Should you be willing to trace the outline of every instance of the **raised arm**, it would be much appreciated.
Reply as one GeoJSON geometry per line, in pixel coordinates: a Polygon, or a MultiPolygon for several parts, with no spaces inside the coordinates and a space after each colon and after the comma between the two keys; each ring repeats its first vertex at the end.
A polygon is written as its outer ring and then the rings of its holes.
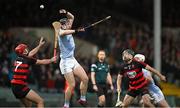
{"type": "Polygon", "coordinates": [[[60,12],[58,13],[62,14],[66,14],[66,16],[68,19],[68,21],[71,27],[70,27],[71,29],[74,19],[74,15],[66,10],[64,9],[62,9],[58,11],[60,12]]]}
{"type": "Polygon", "coordinates": [[[55,34],[58,35],[58,33],[61,37],[62,36],[75,33],[77,31],[75,30],[65,30],[61,29],[61,23],[57,21],[53,22],[52,24],[55,31],[55,34]]]}
{"type": "Polygon", "coordinates": [[[145,67],[145,68],[151,72],[157,75],[162,81],[166,81],[166,77],[160,73],[160,72],[148,65],[145,67]]]}
{"type": "Polygon", "coordinates": [[[61,29],[61,23],[59,21],[55,21],[52,23],[55,33],[56,36],[60,35],[58,36],[63,36],[71,34],[78,32],[85,31],[85,29],[83,28],[79,28],[75,30],[65,30],[61,29]]]}
{"type": "Polygon", "coordinates": [[[45,64],[43,65],[48,64],[55,62],[55,61],[57,57],[53,57],[50,59],[45,59],[39,60],[39,58],[36,62],[36,64],[45,64]]]}
{"type": "Polygon", "coordinates": [[[67,17],[69,22],[71,26],[72,27],[74,20],[74,15],[67,11],[67,17]]]}
{"type": "Polygon", "coordinates": [[[39,45],[29,52],[28,56],[31,57],[32,57],[38,52],[42,45],[43,46],[45,42],[43,39],[43,38],[42,36],[39,42],[39,45]]]}
{"type": "Polygon", "coordinates": [[[76,30],[64,30],[60,29],[59,31],[59,35],[62,36],[63,36],[76,33],[76,32],[85,31],[84,28],[80,28],[76,30]]]}

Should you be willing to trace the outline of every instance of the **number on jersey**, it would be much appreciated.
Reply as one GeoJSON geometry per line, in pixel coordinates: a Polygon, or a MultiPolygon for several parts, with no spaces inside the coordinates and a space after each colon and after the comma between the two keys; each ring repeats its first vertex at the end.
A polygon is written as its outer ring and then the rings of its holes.
{"type": "Polygon", "coordinates": [[[17,64],[15,70],[16,71],[18,67],[23,63],[19,61],[16,61],[17,64]]]}

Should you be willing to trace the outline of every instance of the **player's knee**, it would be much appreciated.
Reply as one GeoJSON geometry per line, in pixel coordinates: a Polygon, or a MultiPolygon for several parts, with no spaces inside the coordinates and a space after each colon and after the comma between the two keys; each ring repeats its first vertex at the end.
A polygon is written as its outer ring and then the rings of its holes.
{"type": "Polygon", "coordinates": [[[69,87],[72,91],[75,87],[75,83],[71,83],[70,85],[69,83],[69,87]]]}
{"type": "Polygon", "coordinates": [[[105,98],[100,98],[100,102],[105,103],[105,98]]]}
{"type": "Polygon", "coordinates": [[[38,104],[44,104],[44,100],[41,98],[40,100],[39,98],[38,104]]]}
{"type": "Polygon", "coordinates": [[[152,104],[150,100],[151,99],[144,98],[143,101],[144,106],[152,106],[152,104]]]}
{"type": "Polygon", "coordinates": [[[99,97],[99,101],[100,105],[105,105],[105,102],[106,100],[104,95],[103,95],[99,97]]]}
{"type": "Polygon", "coordinates": [[[105,104],[105,100],[101,99],[100,101],[99,99],[99,105],[104,106],[105,104]]]}
{"type": "Polygon", "coordinates": [[[82,82],[86,84],[88,83],[89,79],[87,76],[83,78],[82,82]]]}
{"type": "Polygon", "coordinates": [[[157,104],[161,107],[169,107],[169,105],[166,101],[165,99],[163,100],[162,100],[157,104]]]}
{"type": "Polygon", "coordinates": [[[105,105],[105,100],[100,100],[100,103],[103,105],[105,105]]]}

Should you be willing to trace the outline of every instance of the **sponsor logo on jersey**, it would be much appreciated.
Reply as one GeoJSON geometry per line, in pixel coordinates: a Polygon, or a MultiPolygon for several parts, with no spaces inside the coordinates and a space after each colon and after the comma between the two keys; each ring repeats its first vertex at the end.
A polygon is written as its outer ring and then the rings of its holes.
{"type": "Polygon", "coordinates": [[[131,72],[127,72],[128,77],[131,78],[135,78],[135,77],[137,73],[134,71],[129,71],[131,72]]]}

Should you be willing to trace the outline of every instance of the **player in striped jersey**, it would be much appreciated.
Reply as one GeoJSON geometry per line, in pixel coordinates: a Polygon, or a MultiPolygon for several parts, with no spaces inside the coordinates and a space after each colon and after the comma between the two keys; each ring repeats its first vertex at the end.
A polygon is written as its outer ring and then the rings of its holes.
{"type": "MultiPolygon", "coordinates": [[[[151,72],[147,71],[149,70],[144,69],[142,70],[144,74],[145,77],[147,77],[145,78],[149,80],[148,87],[149,92],[153,99],[154,99],[154,103],[158,105],[160,107],[167,107],[165,108],[169,107],[169,106],[166,100],[165,99],[165,98],[160,88],[156,85],[155,84],[155,83],[152,77],[151,72]]],[[[136,60],[144,62],[145,60],[145,56],[141,54],[136,54],[134,57],[136,60]]]]}
{"type": "Polygon", "coordinates": [[[29,52],[27,45],[23,44],[19,44],[15,49],[15,51],[18,57],[16,59],[14,63],[13,70],[13,79],[11,81],[12,91],[16,98],[20,100],[25,106],[26,107],[31,107],[32,103],[33,102],[37,104],[37,107],[44,107],[44,103],[42,98],[34,91],[28,87],[27,79],[29,75],[29,66],[33,64],[49,64],[55,61],[55,57],[54,57],[50,59],[45,59],[41,60],[33,58],[33,57],[38,51],[45,42],[44,43],[43,38],[41,38],[41,39],[38,46],[29,52]]]}
{"type": "Polygon", "coordinates": [[[154,105],[150,102],[149,93],[148,95],[147,85],[148,83],[146,79],[143,74],[142,69],[143,68],[147,68],[145,69],[149,70],[159,76],[161,80],[166,81],[165,76],[164,76],[159,72],[145,63],[144,62],[140,62],[134,59],[133,60],[134,52],[132,50],[128,49],[124,50],[122,56],[124,62],[121,66],[120,69],[120,73],[118,74],[117,83],[117,91],[120,92],[121,92],[121,87],[122,77],[126,75],[129,79],[129,87],[128,92],[125,97],[123,101],[122,106],[125,107],[129,106],[136,96],[141,95],[145,106],[153,107],[154,105]]]}

